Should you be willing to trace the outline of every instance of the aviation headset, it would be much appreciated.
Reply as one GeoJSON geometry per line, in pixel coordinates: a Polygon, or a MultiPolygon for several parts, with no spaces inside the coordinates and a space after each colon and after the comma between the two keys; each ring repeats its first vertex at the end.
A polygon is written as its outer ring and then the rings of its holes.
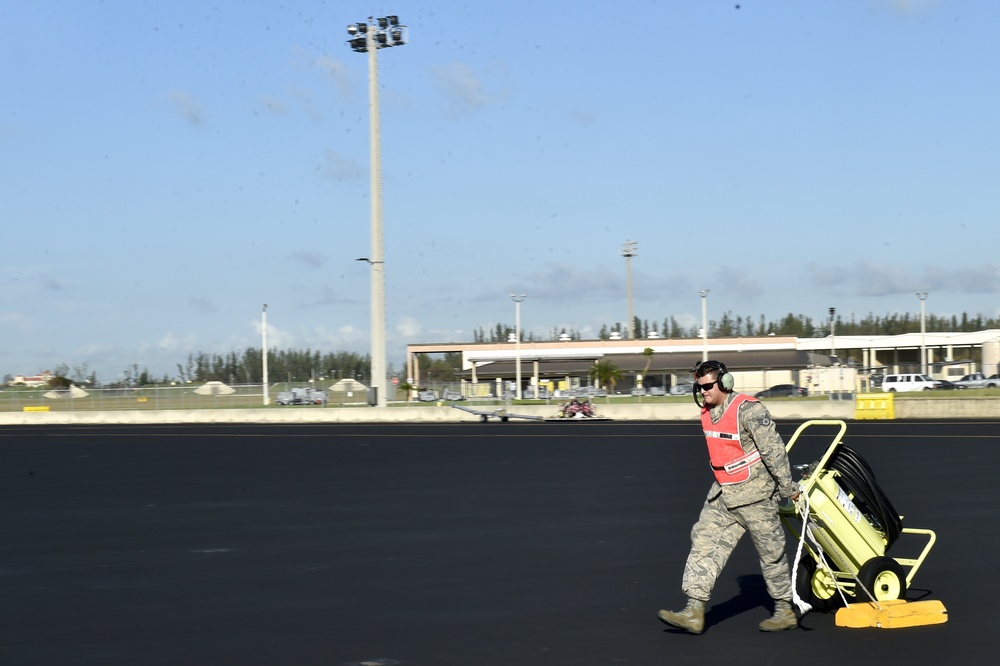
{"type": "Polygon", "coordinates": [[[704,407],[703,399],[699,390],[697,379],[710,371],[716,371],[718,384],[723,391],[729,392],[733,389],[735,382],[733,375],[729,371],[725,364],[719,361],[711,360],[707,360],[697,364],[694,369],[695,382],[693,386],[693,396],[696,403],[700,407],[704,407]]]}

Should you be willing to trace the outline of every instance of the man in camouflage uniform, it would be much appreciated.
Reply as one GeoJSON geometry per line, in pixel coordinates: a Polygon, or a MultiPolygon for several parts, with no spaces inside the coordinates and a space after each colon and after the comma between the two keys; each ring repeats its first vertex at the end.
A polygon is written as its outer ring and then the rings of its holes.
{"type": "Polygon", "coordinates": [[[748,531],[757,551],[768,592],[775,602],[774,615],[760,624],[761,631],[778,631],[795,628],[798,622],[791,605],[792,584],[785,546],[785,534],[778,515],[778,501],[781,496],[797,500],[799,489],[792,479],[784,443],[766,407],[755,399],[732,391],[733,379],[723,363],[707,360],[695,367],[695,399],[702,408],[702,422],[716,479],[710,489],[699,517],[691,532],[692,545],[682,577],[682,590],[688,597],[687,606],[680,612],[660,610],[657,617],[666,623],[699,635],[704,630],[704,612],[717,578],[741,537],[748,531]]]}

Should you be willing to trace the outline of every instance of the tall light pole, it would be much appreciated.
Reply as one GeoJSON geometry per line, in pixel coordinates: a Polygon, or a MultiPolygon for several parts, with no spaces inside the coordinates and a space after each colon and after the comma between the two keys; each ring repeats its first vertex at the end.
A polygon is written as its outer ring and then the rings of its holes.
{"type": "Polygon", "coordinates": [[[927,374],[926,351],[925,339],[926,329],[926,322],[925,303],[928,293],[926,292],[917,292],[916,295],[920,301],[921,314],[920,319],[921,347],[921,355],[920,359],[921,367],[921,374],[927,374]]]}
{"type": "Polygon", "coordinates": [[[835,313],[836,311],[834,307],[830,307],[828,311],[830,318],[830,326],[831,348],[830,357],[836,357],[835,348],[835,313]]]}
{"type": "Polygon", "coordinates": [[[353,37],[347,42],[355,52],[368,53],[369,75],[369,100],[370,122],[371,256],[368,261],[371,267],[371,386],[375,392],[375,405],[383,408],[387,403],[386,383],[385,292],[383,250],[379,107],[377,53],[379,49],[406,44],[405,26],[399,24],[398,17],[393,15],[370,20],[373,24],[361,23],[348,25],[347,32],[353,37]]]}
{"type": "Polygon", "coordinates": [[[631,260],[632,256],[637,256],[636,250],[637,246],[637,242],[626,241],[621,251],[622,256],[626,258],[627,272],[627,287],[628,309],[628,332],[630,340],[635,338],[634,321],[632,293],[632,283],[631,260]]]}
{"type": "Polygon", "coordinates": [[[263,384],[262,393],[264,406],[269,405],[269,387],[268,364],[267,320],[266,314],[268,305],[264,302],[262,310],[262,380],[263,384]]]}
{"type": "Polygon", "coordinates": [[[520,344],[521,333],[520,318],[520,305],[527,296],[523,294],[519,295],[511,294],[510,297],[515,303],[515,355],[516,379],[515,398],[519,400],[522,398],[522,394],[521,383],[522,379],[521,370],[520,344]]]}
{"type": "Polygon", "coordinates": [[[702,333],[703,347],[702,360],[703,362],[708,360],[708,344],[707,340],[708,336],[707,319],[707,297],[710,293],[710,289],[704,289],[699,291],[699,295],[702,300],[702,333]]]}

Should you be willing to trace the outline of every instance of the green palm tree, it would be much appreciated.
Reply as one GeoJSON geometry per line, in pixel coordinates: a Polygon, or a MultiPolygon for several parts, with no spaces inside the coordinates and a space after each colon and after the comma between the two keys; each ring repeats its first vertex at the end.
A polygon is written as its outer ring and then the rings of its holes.
{"type": "Polygon", "coordinates": [[[643,372],[643,377],[645,378],[651,364],[654,353],[655,353],[653,349],[648,347],[643,350],[643,354],[646,358],[646,363],[643,372]]]}
{"type": "Polygon", "coordinates": [[[610,402],[610,394],[614,392],[615,384],[624,377],[622,371],[617,365],[610,361],[606,361],[602,360],[595,363],[589,370],[589,379],[596,384],[608,387],[608,394],[607,401],[610,402]]]}

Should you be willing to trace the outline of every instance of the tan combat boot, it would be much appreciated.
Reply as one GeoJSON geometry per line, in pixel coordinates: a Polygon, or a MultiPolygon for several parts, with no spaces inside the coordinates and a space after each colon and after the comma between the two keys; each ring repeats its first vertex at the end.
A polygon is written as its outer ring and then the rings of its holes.
{"type": "Polygon", "coordinates": [[[797,628],[798,624],[797,617],[789,601],[781,600],[777,600],[775,604],[775,610],[772,617],[760,623],[759,627],[761,631],[773,632],[797,628]]]}
{"type": "Polygon", "coordinates": [[[664,610],[659,610],[658,615],[659,619],[667,624],[687,631],[694,634],[699,634],[703,632],[704,628],[704,620],[705,602],[693,599],[689,599],[685,608],[681,611],[677,612],[664,610]]]}

